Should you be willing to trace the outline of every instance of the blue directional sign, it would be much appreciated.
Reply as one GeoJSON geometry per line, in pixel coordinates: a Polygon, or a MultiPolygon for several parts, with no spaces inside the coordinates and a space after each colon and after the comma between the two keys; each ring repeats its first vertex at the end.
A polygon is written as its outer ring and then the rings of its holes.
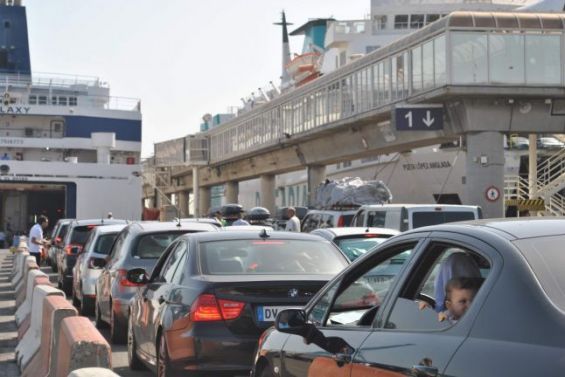
{"type": "Polygon", "coordinates": [[[444,115],[443,106],[439,105],[430,105],[428,106],[415,106],[397,107],[394,109],[393,118],[396,126],[396,130],[401,131],[424,131],[439,130],[443,129],[443,119],[444,115]]]}

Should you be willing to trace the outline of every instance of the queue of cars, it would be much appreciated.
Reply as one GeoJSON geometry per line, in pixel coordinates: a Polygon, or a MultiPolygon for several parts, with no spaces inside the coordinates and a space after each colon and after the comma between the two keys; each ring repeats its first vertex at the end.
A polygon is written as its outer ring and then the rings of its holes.
{"type": "MultiPolygon", "coordinates": [[[[565,219],[486,221],[420,227],[416,207],[381,206],[361,208],[356,215],[362,227],[322,228],[307,234],[274,231],[266,226],[232,226],[224,229],[216,220],[185,219],[172,222],[101,223],[63,219],[53,229],[53,258],[70,248],[77,261],[72,274],[72,301],[85,314],[95,313],[96,326],[109,326],[112,343],[127,343],[129,365],[132,370],[148,368],[159,376],[182,375],[239,375],[251,372],[253,376],[429,376],[500,375],[500,370],[510,370],[509,375],[557,375],[565,345],[561,327],[565,325],[562,270],[564,259],[559,251],[565,219]],[[477,268],[479,288],[462,318],[441,320],[437,308],[444,304],[437,299],[438,276],[444,272],[446,263],[455,254],[466,256],[477,268]],[[389,217],[418,229],[407,231],[368,226],[369,212],[385,208],[389,217]],[[86,227],[86,237],[72,236],[74,228],[86,227]],[[532,307],[508,312],[524,302],[536,303],[532,307]],[[524,355],[515,361],[513,354],[524,355]],[[476,355],[475,361],[466,355],[476,355]]],[[[436,206],[422,209],[422,218],[446,220],[453,211],[436,206]]],[[[471,207],[460,216],[481,217],[476,207],[471,207]]],[[[63,264],[67,269],[71,258],[65,253],[63,264]]]]}

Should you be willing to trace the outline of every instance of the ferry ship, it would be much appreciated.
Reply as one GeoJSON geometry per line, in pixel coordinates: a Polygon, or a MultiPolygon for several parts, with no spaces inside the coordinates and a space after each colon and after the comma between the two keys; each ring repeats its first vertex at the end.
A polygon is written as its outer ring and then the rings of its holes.
{"type": "Polygon", "coordinates": [[[39,214],[47,215],[53,225],[58,218],[103,218],[111,211],[116,218],[139,219],[141,215],[141,170],[140,166],[141,140],[141,113],[139,100],[111,97],[108,84],[95,77],[78,77],[67,75],[32,74],[28,39],[26,9],[19,0],[0,0],[0,230],[26,232],[39,214]]]}

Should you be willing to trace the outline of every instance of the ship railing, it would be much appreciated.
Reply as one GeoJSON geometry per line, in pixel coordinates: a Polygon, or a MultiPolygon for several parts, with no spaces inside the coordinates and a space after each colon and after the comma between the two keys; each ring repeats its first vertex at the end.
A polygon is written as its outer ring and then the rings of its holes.
{"type": "Polygon", "coordinates": [[[109,86],[107,82],[103,81],[99,77],[89,76],[71,75],[51,73],[39,73],[30,75],[16,74],[10,74],[2,75],[0,82],[10,85],[17,85],[15,86],[27,85],[49,87],[65,88],[79,86],[87,87],[108,88],[109,86]]]}

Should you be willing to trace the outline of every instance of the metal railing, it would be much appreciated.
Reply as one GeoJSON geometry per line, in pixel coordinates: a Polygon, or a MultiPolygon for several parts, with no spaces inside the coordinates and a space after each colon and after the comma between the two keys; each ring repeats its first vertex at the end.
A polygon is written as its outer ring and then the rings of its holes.
{"type": "Polygon", "coordinates": [[[504,180],[504,200],[517,199],[529,199],[529,193],[528,180],[518,175],[505,175],[504,180]]]}
{"type": "Polygon", "coordinates": [[[549,201],[546,201],[546,211],[547,211],[553,215],[558,216],[563,216],[565,213],[565,196],[562,195],[558,193],[554,193],[549,199],[549,201]]]}
{"type": "Polygon", "coordinates": [[[536,192],[539,196],[551,195],[558,191],[565,186],[565,147],[538,165],[538,172],[536,192]]]}

